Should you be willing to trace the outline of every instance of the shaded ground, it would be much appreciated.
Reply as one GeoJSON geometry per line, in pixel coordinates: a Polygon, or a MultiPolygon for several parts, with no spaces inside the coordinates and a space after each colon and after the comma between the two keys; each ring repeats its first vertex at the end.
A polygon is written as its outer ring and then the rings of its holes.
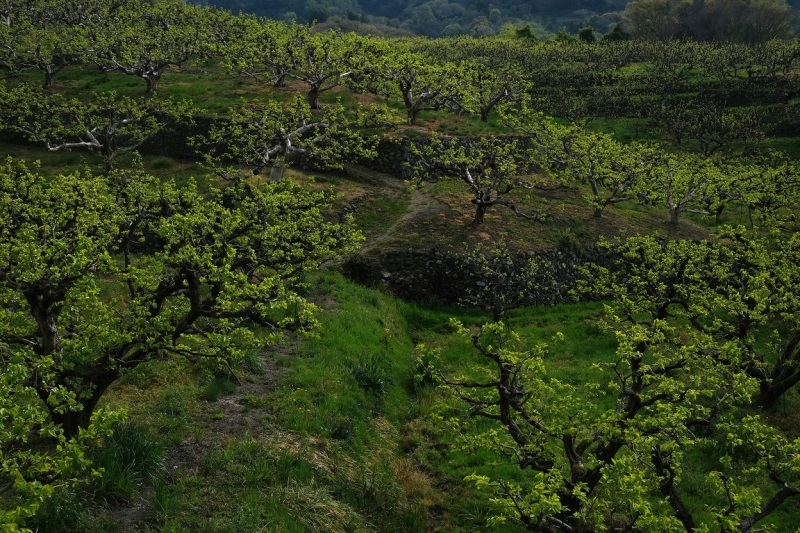
{"type": "MultiPolygon", "coordinates": [[[[667,208],[644,207],[632,202],[606,208],[601,218],[594,217],[592,208],[579,189],[563,189],[539,192],[525,197],[522,192],[514,198],[528,211],[543,214],[543,221],[529,220],[516,216],[504,206],[496,206],[488,210],[484,224],[474,225],[474,207],[465,185],[457,181],[443,181],[436,184],[427,184],[412,190],[407,183],[394,176],[351,165],[346,168],[347,178],[335,186],[347,197],[358,196],[359,200],[353,210],[357,223],[384,198],[393,198],[405,205],[403,212],[380,213],[380,224],[362,225],[367,239],[359,253],[373,256],[392,251],[409,249],[422,250],[434,249],[459,251],[467,244],[492,241],[503,236],[512,247],[521,251],[544,250],[565,247],[593,246],[599,239],[657,233],[665,238],[702,239],[711,233],[710,220],[698,217],[683,216],[677,228],[667,224],[667,208]],[[345,192],[354,189],[358,194],[345,192]]],[[[727,222],[742,223],[742,216],[730,211],[727,222]]]]}
{"type": "Polygon", "coordinates": [[[389,225],[368,232],[367,239],[359,251],[362,254],[379,253],[408,243],[408,237],[425,237],[425,229],[434,219],[451,216],[449,207],[438,200],[423,189],[410,187],[407,183],[391,175],[374,171],[355,165],[349,165],[346,170],[349,176],[355,181],[369,185],[372,189],[367,197],[373,201],[382,197],[397,198],[405,202],[406,211],[392,220],[388,220],[389,225]]]}

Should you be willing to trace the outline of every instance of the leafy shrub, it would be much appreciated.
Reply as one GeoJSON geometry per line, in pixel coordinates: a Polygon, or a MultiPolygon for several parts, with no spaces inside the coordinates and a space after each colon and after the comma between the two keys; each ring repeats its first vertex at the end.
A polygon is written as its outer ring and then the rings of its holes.
{"type": "Polygon", "coordinates": [[[30,530],[52,533],[70,533],[83,530],[86,513],[85,502],[71,490],[62,489],[56,491],[42,503],[36,514],[26,525],[30,530]]]}
{"type": "Polygon", "coordinates": [[[565,228],[557,230],[558,242],[559,247],[572,250],[578,250],[581,246],[581,240],[578,234],[572,228],[565,228]]]}

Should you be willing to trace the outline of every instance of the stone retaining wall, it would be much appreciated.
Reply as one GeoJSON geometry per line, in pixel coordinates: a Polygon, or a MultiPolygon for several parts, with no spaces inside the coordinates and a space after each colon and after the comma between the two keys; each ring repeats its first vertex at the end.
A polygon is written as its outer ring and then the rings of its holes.
{"type": "MultiPolygon", "coordinates": [[[[369,286],[386,288],[394,295],[405,300],[424,303],[435,301],[450,305],[459,304],[471,288],[471,284],[478,286],[481,282],[471,273],[465,271],[457,255],[436,250],[410,250],[392,252],[379,256],[353,256],[343,266],[344,273],[353,280],[369,286]]],[[[532,257],[542,266],[540,290],[534,292],[522,305],[550,305],[576,300],[575,296],[570,293],[580,276],[578,267],[590,262],[605,263],[606,259],[599,249],[591,248],[586,250],[560,249],[539,252],[519,253],[515,260],[524,266],[532,257]]]]}

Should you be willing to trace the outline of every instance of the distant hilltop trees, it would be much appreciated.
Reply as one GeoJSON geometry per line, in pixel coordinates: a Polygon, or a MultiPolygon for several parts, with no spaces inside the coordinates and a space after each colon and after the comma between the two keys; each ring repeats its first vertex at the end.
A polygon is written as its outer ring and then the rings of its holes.
{"type": "Polygon", "coordinates": [[[508,27],[521,28],[530,26],[536,36],[542,38],[565,29],[572,34],[589,25],[600,33],[607,33],[619,24],[636,37],[650,39],[690,38],[703,41],[758,43],[775,38],[792,38],[798,29],[800,0],[637,0],[630,2],[623,0],[496,0],[490,3],[481,3],[470,0],[329,0],[187,0],[194,3],[212,4],[236,12],[242,11],[281,20],[293,20],[303,23],[314,21],[325,26],[388,36],[406,34],[435,36],[470,35],[478,37],[508,33],[508,27]]]}
{"type": "Polygon", "coordinates": [[[799,13],[783,0],[637,0],[628,4],[624,12],[625,26],[633,36],[645,39],[658,39],[689,38],[700,41],[736,42],[754,44],[776,39],[785,39],[795,37],[799,13]]]}

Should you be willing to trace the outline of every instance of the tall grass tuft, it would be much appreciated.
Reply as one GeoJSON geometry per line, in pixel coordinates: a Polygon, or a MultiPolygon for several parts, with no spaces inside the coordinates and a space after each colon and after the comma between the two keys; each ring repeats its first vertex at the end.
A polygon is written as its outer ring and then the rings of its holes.
{"type": "Polygon", "coordinates": [[[96,497],[116,501],[130,501],[142,487],[157,480],[164,470],[164,447],[147,429],[131,424],[123,424],[112,435],[108,437],[100,448],[93,451],[91,457],[94,467],[102,470],[102,475],[90,483],[90,490],[96,497]]]}
{"type": "Polygon", "coordinates": [[[164,522],[168,517],[177,513],[180,509],[180,500],[178,495],[174,489],[162,477],[154,483],[153,507],[155,518],[158,522],[164,522]]]}
{"type": "Polygon", "coordinates": [[[236,389],[236,383],[232,380],[230,375],[216,375],[204,387],[200,395],[201,399],[211,402],[217,401],[222,394],[232,394],[236,389]]]}
{"type": "Polygon", "coordinates": [[[393,362],[384,356],[371,353],[371,354],[356,361],[350,368],[350,372],[358,385],[375,403],[375,412],[372,414],[377,414],[381,408],[390,386],[394,384],[393,373],[393,362]]]}

